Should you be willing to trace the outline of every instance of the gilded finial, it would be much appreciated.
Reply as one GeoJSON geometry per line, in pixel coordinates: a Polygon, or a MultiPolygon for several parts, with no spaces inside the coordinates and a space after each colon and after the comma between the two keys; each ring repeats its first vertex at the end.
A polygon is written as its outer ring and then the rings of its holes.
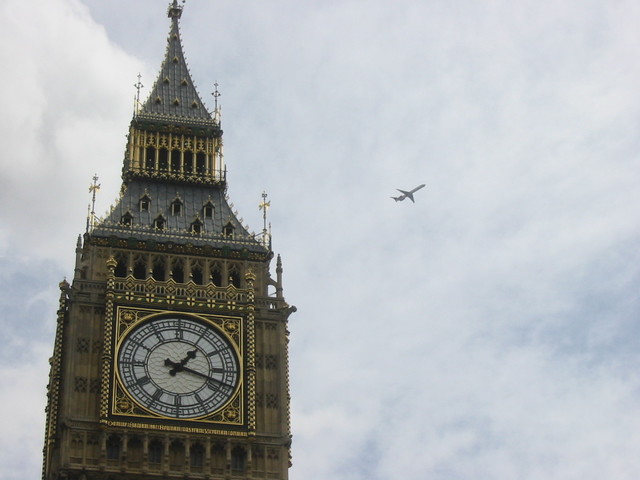
{"type": "Polygon", "coordinates": [[[262,197],[263,201],[259,205],[259,209],[263,211],[263,243],[266,248],[268,246],[268,242],[267,219],[267,211],[270,206],[270,201],[267,201],[267,193],[263,190],[262,197]]]}
{"type": "Polygon", "coordinates": [[[92,229],[95,224],[96,219],[95,210],[96,193],[100,188],[101,185],[97,183],[99,177],[94,173],[93,179],[93,183],[89,187],[89,192],[92,193],[92,197],[91,208],[87,220],[87,233],[92,229]]]}
{"type": "Polygon", "coordinates": [[[141,89],[145,86],[141,83],[141,74],[139,73],[137,77],[139,81],[133,86],[137,89],[135,104],[134,110],[134,114],[137,115],[139,111],[140,103],[140,93],[141,89]]]}
{"type": "MultiPolygon", "coordinates": [[[[179,6],[177,0],[173,0],[173,2],[169,5],[168,10],[168,17],[171,18],[179,19],[181,16],[183,8],[183,7],[184,6],[179,6]]],[[[184,4],[186,0],[182,0],[182,4],[184,5],[184,4]]]]}
{"type": "Polygon", "coordinates": [[[212,95],[214,98],[214,113],[213,111],[214,120],[218,125],[220,124],[221,116],[221,112],[218,103],[218,99],[221,95],[221,94],[218,89],[219,85],[216,81],[214,84],[215,89],[213,93],[212,91],[212,95]]]}

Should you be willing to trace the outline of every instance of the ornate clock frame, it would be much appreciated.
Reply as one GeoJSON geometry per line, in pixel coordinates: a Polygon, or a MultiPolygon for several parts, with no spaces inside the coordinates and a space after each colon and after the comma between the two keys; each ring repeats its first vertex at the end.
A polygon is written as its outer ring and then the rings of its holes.
{"type": "Polygon", "coordinates": [[[100,409],[101,423],[110,426],[138,429],[182,431],[189,433],[220,434],[231,436],[246,436],[256,431],[255,400],[255,330],[254,319],[255,303],[253,284],[256,276],[250,271],[245,276],[247,288],[202,286],[188,283],[186,288],[178,289],[174,281],[159,282],[152,279],[137,280],[132,277],[118,278],[114,276],[115,260],[111,259],[107,262],[108,270],[104,338],[105,349],[102,364],[102,383],[100,409]],[[242,370],[239,387],[230,401],[207,417],[191,419],[177,419],[154,413],[140,407],[127,392],[117,374],[117,346],[130,327],[140,324],[159,314],[166,315],[189,316],[203,319],[217,326],[226,336],[236,351],[242,370]],[[202,311],[203,301],[208,308],[206,313],[202,311]]]}

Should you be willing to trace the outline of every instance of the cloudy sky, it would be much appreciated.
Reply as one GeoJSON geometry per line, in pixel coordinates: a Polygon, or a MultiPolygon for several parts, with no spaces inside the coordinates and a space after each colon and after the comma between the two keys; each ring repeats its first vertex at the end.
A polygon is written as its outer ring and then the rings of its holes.
{"type": "MultiPolygon", "coordinates": [[[[635,480],[640,477],[640,196],[640,3],[635,1],[555,0],[319,0],[188,0],[180,26],[194,82],[210,108],[214,82],[220,84],[229,193],[237,211],[255,232],[261,230],[260,193],[269,192],[274,249],[284,257],[286,299],[299,308],[290,321],[293,448],[292,480],[471,480],[635,480]],[[408,189],[425,182],[414,203],[390,200],[396,188],[408,189]]],[[[76,238],[84,231],[91,178],[97,172],[102,186],[96,205],[99,215],[115,200],[138,72],[147,94],[162,61],[169,24],[164,0],[1,0],[0,141],[1,145],[0,208],[0,336],[0,480],[36,478],[40,475],[48,360],[52,350],[59,281],[72,276],[76,238]]]]}

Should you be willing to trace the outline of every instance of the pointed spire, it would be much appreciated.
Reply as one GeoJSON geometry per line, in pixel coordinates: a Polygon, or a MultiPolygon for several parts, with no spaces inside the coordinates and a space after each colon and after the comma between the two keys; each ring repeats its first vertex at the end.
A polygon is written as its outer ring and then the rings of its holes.
{"type": "Polygon", "coordinates": [[[207,124],[214,123],[211,115],[206,109],[197,91],[192,79],[185,59],[180,35],[179,24],[183,9],[177,0],[173,0],[168,9],[168,17],[172,20],[167,42],[165,57],[156,80],[146,101],[140,110],[138,116],[143,117],[151,117],[155,120],[164,120],[173,123],[202,123],[207,124]]]}

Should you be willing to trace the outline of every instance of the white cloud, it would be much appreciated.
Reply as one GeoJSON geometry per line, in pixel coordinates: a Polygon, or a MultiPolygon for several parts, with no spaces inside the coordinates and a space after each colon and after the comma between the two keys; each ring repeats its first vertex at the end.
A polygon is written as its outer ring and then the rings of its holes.
{"type": "MultiPolygon", "coordinates": [[[[194,78],[206,100],[213,81],[220,81],[231,198],[254,230],[263,226],[257,204],[264,188],[270,193],[275,249],[283,254],[285,295],[300,310],[290,318],[294,440],[292,479],[514,479],[636,479],[640,473],[634,432],[638,430],[638,219],[640,200],[636,182],[640,159],[637,135],[639,66],[632,61],[640,39],[637,27],[640,8],[631,2],[430,2],[324,2],[315,6],[282,0],[268,5],[261,2],[187,3],[181,29],[194,78]],[[427,187],[416,194],[416,204],[392,202],[394,190],[425,182],[427,187]]],[[[158,2],[86,1],[101,28],[76,1],[5,2],[2,12],[10,21],[2,36],[15,39],[16,54],[4,46],[0,58],[26,74],[3,76],[3,99],[9,114],[2,119],[4,157],[3,205],[22,205],[21,209],[3,209],[0,242],[8,272],[28,272],[16,282],[16,292],[44,269],[71,272],[76,235],[82,231],[88,198],[86,187],[95,170],[103,178],[102,209],[115,197],[136,75],[140,66],[117,46],[144,56],[149,68],[142,81],[150,86],[162,56],[166,19],[158,2]]],[[[31,374],[20,386],[21,395],[35,397],[43,392],[31,374]]],[[[28,337],[17,332],[5,344],[26,346],[28,337]]],[[[55,294],[48,290],[50,316],[55,316],[55,294]]],[[[8,427],[16,431],[24,418],[15,416],[8,427]]],[[[39,460],[29,460],[31,473],[40,470],[39,460]]],[[[46,314],[44,301],[32,306],[46,314]]]]}

